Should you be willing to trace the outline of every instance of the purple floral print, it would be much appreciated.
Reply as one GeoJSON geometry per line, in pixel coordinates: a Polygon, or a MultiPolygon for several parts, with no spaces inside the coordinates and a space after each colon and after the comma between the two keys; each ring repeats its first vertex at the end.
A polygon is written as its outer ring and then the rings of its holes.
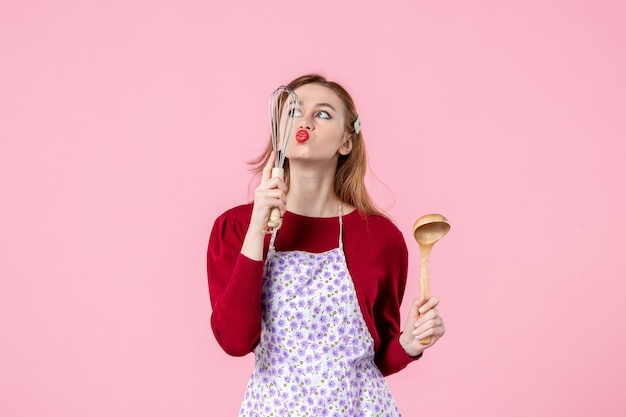
{"type": "Polygon", "coordinates": [[[373,340],[363,319],[341,247],[322,253],[311,253],[299,251],[278,252],[273,249],[273,238],[265,267],[261,302],[262,316],[261,340],[255,351],[255,369],[249,381],[239,415],[248,417],[267,416],[387,416],[394,417],[400,415],[382,375],[374,362],[373,340]]]}

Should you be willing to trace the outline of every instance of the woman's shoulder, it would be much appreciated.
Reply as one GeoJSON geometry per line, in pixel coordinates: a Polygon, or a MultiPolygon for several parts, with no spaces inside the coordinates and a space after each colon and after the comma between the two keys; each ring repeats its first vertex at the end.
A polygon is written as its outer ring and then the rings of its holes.
{"type": "Polygon", "coordinates": [[[404,238],[402,233],[393,221],[389,218],[381,214],[368,214],[355,210],[346,217],[345,223],[347,228],[358,230],[365,236],[370,236],[387,243],[394,242],[400,242],[404,243],[404,238]]]}
{"type": "Polygon", "coordinates": [[[252,202],[233,207],[225,211],[220,215],[219,215],[217,219],[227,220],[228,219],[249,221],[253,206],[252,202]]]}
{"type": "Polygon", "coordinates": [[[220,214],[218,218],[234,218],[249,217],[252,212],[252,203],[243,204],[233,207],[232,207],[220,214]]]}
{"type": "Polygon", "coordinates": [[[243,204],[238,206],[230,208],[217,217],[214,222],[211,237],[211,241],[227,241],[233,239],[236,241],[242,241],[249,226],[252,208],[252,204],[243,204]]]}

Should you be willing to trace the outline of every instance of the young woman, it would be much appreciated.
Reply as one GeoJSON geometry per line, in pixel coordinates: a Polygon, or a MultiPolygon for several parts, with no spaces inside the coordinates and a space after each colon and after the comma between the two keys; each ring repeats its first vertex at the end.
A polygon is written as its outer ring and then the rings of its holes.
{"type": "Polygon", "coordinates": [[[343,87],[318,75],[307,75],[296,79],[286,86],[297,94],[301,103],[299,112],[288,115],[295,118],[294,137],[289,140],[286,154],[285,179],[270,177],[275,155],[270,144],[258,163],[261,181],[255,191],[253,203],[232,208],[216,219],[210,238],[207,258],[209,287],[212,306],[211,326],[218,343],[228,354],[240,356],[255,351],[255,365],[240,411],[240,416],[362,416],[398,416],[399,412],[383,378],[402,369],[417,359],[445,333],[444,325],[436,307],[439,301],[436,297],[414,300],[402,330],[399,311],[407,277],[408,252],[402,235],[395,225],[375,208],[364,185],[366,158],[360,123],[353,100],[343,87]],[[270,236],[266,232],[270,211],[277,206],[284,217],[281,228],[270,236]],[[429,336],[432,342],[424,346],[420,340],[429,336]]]}

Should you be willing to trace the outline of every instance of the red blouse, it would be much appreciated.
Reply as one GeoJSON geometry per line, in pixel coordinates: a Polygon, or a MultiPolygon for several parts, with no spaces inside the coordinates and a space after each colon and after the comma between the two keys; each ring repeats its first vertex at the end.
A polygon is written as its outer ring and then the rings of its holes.
{"type": "MultiPolygon", "coordinates": [[[[400,371],[416,358],[408,356],[399,343],[400,327],[400,306],[405,288],[407,274],[408,252],[403,236],[396,226],[387,218],[376,215],[364,216],[356,210],[343,216],[343,243],[348,268],[353,281],[363,316],[374,341],[375,361],[384,376],[400,371]]],[[[260,339],[261,323],[260,303],[264,262],[251,260],[240,253],[243,241],[248,228],[252,210],[252,203],[230,209],[216,219],[209,241],[207,257],[208,282],[212,307],[211,325],[216,339],[226,353],[236,356],[242,356],[254,350],[260,339]]],[[[284,214],[282,226],[278,232],[275,244],[277,251],[299,250],[318,253],[336,248],[339,244],[339,217],[325,218],[312,218],[288,212],[284,214]]],[[[264,254],[269,248],[269,234],[265,243],[264,254]]]]}

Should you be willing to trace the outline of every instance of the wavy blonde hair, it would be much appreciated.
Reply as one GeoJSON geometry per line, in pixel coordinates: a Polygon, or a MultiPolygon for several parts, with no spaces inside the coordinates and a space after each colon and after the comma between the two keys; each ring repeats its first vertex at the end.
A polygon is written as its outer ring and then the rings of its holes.
{"type": "MultiPolygon", "coordinates": [[[[362,132],[355,133],[354,124],[358,116],[354,102],[349,93],[340,85],[318,74],[309,74],[296,78],[286,86],[292,90],[307,84],[318,84],[333,90],[344,104],[345,116],[345,130],[352,135],[352,151],[347,155],[339,155],[334,182],[334,191],[339,199],[343,202],[354,206],[361,212],[365,214],[372,214],[383,215],[373,202],[366,188],[364,181],[367,165],[366,151],[362,132]]],[[[253,172],[260,174],[267,162],[273,149],[270,137],[267,147],[260,156],[250,162],[253,172]]],[[[289,164],[287,159],[284,166],[285,174],[285,181],[289,184],[289,164]]]]}

